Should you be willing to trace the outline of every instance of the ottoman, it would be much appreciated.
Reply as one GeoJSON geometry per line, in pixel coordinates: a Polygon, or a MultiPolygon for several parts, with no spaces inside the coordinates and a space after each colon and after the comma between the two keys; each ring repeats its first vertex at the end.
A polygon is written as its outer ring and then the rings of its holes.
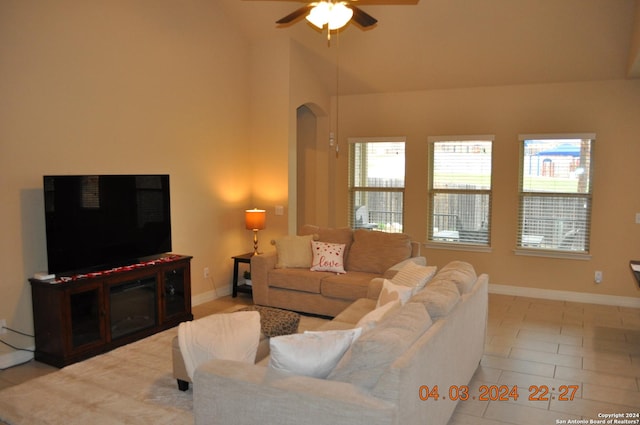
{"type": "MultiPolygon", "coordinates": [[[[269,338],[282,335],[286,335],[296,333],[301,316],[297,313],[270,307],[256,306],[250,306],[237,311],[257,311],[260,315],[261,332],[260,339],[256,355],[255,362],[259,362],[269,355],[269,338]]],[[[190,381],[179,346],[177,335],[172,341],[172,351],[173,375],[177,382],[179,390],[184,391],[188,389],[190,381]]]]}

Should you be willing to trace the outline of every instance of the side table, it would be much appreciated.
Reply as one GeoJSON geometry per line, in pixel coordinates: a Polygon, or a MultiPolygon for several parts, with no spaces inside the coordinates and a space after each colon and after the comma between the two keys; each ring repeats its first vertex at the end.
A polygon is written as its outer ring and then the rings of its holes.
{"type": "Polygon", "coordinates": [[[234,266],[232,288],[232,297],[236,297],[238,292],[252,294],[252,290],[251,286],[244,284],[239,285],[239,264],[241,263],[250,264],[252,256],[254,255],[253,252],[234,256],[232,258],[234,261],[234,266]]]}

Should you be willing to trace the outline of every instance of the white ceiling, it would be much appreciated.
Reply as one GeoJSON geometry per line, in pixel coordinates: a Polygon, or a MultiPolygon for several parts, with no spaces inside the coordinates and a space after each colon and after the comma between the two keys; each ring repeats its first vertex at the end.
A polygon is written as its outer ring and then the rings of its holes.
{"type": "Polygon", "coordinates": [[[231,20],[235,21],[250,41],[266,37],[289,37],[299,44],[304,55],[330,90],[335,90],[337,59],[340,72],[340,93],[345,94],[462,88],[485,86],[618,79],[640,76],[640,0],[419,0],[417,4],[358,5],[362,9],[379,20],[378,24],[366,31],[351,23],[328,46],[326,33],[317,31],[303,19],[293,25],[278,27],[275,21],[305,4],[297,1],[246,0],[213,0],[218,2],[231,20]]]}

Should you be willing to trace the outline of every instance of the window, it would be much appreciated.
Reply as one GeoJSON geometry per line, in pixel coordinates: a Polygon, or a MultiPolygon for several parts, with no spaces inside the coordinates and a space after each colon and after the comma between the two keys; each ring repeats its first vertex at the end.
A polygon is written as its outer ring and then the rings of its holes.
{"type": "Polygon", "coordinates": [[[521,249],[553,251],[561,253],[588,254],[592,198],[592,151],[595,138],[594,134],[577,134],[573,135],[521,135],[520,164],[520,180],[519,189],[520,195],[519,218],[517,247],[521,249]]]}
{"type": "Polygon", "coordinates": [[[489,246],[490,242],[491,193],[492,157],[492,144],[494,136],[471,136],[429,137],[430,159],[428,237],[429,241],[440,243],[489,246]]]}
{"type": "Polygon", "coordinates": [[[349,140],[349,190],[350,194],[349,217],[349,224],[354,228],[374,229],[389,232],[403,232],[403,220],[405,169],[405,138],[358,138],[349,140]]]}

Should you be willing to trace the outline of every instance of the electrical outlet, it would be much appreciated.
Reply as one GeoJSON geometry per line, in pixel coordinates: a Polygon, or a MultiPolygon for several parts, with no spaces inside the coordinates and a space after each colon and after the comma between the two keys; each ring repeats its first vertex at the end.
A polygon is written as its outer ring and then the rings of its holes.
{"type": "Polygon", "coordinates": [[[595,271],[594,276],[594,282],[598,284],[602,282],[603,278],[603,274],[602,271],[595,271]]]}
{"type": "Polygon", "coordinates": [[[0,319],[0,334],[3,334],[7,332],[6,327],[6,319],[0,319]]]}
{"type": "Polygon", "coordinates": [[[210,272],[209,267],[205,267],[204,270],[203,274],[205,279],[208,279],[210,276],[210,272]]]}

